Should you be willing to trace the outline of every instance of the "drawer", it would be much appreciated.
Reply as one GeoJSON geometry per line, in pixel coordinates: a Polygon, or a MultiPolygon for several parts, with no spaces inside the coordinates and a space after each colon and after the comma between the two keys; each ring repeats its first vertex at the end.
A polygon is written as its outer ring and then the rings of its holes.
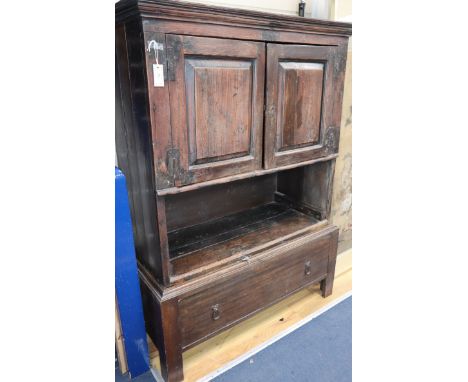
{"type": "Polygon", "coordinates": [[[247,317],[253,313],[312,283],[318,282],[325,278],[327,274],[329,256],[336,256],[336,252],[331,255],[330,250],[336,250],[336,243],[338,236],[336,227],[329,227],[318,233],[306,236],[282,248],[277,248],[272,254],[264,257],[260,255],[246,263],[242,270],[236,273],[218,280],[204,288],[181,297],[179,301],[179,323],[183,349],[193,345],[247,317]]]}

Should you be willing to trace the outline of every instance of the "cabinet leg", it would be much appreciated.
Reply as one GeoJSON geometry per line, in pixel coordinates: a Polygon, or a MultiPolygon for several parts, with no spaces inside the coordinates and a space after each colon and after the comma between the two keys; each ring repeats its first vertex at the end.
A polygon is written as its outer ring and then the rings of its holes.
{"type": "Polygon", "coordinates": [[[332,294],[333,285],[334,281],[337,253],[338,235],[338,228],[332,233],[331,243],[329,251],[328,261],[327,274],[326,278],[322,280],[320,286],[323,298],[325,298],[332,294]]]}
{"type": "Polygon", "coordinates": [[[323,279],[320,284],[320,288],[322,293],[322,297],[325,298],[332,294],[333,285],[334,277],[327,276],[327,278],[323,279]]]}
{"type": "Polygon", "coordinates": [[[161,304],[161,320],[162,340],[159,347],[161,370],[162,376],[166,382],[180,382],[184,380],[183,371],[182,351],[179,336],[179,330],[177,324],[177,311],[178,307],[175,299],[170,301],[166,301],[161,304]]]}
{"type": "Polygon", "coordinates": [[[177,324],[178,304],[176,299],[165,301],[161,301],[161,297],[153,291],[146,279],[140,274],[143,307],[145,315],[146,329],[154,344],[158,349],[159,353],[162,376],[166,382],[178,382],[183,381],[183,369],[182,352],[179,329],[177,324]]]}
{"type": "Polygon", "coordinates": [[[183,372],[183,364],[181,354],[180,352],[173,348],[172,349],[167,345],[165,350],[166,354],[164,352],[160,352],[160,356],[161,372],[163,378],[165,382],[179,382],[183,381],[184,377],[183,372]]]}

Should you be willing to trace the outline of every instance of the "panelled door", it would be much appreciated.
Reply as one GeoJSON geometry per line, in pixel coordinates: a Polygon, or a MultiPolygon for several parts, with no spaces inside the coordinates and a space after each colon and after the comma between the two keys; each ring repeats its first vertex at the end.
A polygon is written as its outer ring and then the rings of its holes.
{"type": "Polygon", "coordinates": [[[332,46],[318,46],[267,44],[267,94],[265,118],[265,145],[264,162],[267,169],[311,160],[338,152],[339,121],[341,117],[341,108],[336,116],[334,106],[340,104],[342,95],[342,84],[333,77],[336,76],[335,63],[340,63],[338,55],[340,51],[332,46]]]}
{"type": "Polygon", "coordinates": [[[169,171],[173,173],[176,187],[260,169],[262,164],[262,155],[265,47],[265,43],[234,40],[176,35],[167,34],[166,37],[169,93],[170,97],[172,144],[173,148],[168,154],[169,171]]]}

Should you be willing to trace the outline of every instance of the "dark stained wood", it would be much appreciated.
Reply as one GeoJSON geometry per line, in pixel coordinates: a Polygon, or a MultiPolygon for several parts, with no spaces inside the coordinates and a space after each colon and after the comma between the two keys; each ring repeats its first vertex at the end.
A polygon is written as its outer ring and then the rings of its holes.
{"type": "Polygon", "coordinates": [[[159,350],[161,369],[162,376],[166,382],[178,382],[183,380],[183,370],[182,351],[180,335],[180,331],[177,324],[178,314],[178,300],[176,299],[162,301],[162,297],[152,285],[150,280],[140,270],[140,285],[142,296],[142,301],[147,331],[151,339],[159,350]]]}
{"type": "Polygon", "coordinates": [[[157,214],[159,235],[160,241],[161,260],[162,280],[163,285],[170,285],[170,276],[172,272],[169,256],[169,242],[167,228],[166,207],[165,198],[156,196],[156,201],[158,213],[157,214]]]}
{"type": "Polygon", "coordinates": [[[278,173],[278,191],[284,194],[293,200],[307,207],[316,212],[316,216],[321,219],[328,219],[330,215],[332,190],[335,165],[335,161],[331,161],[321,162],[314,165],[301,167],[284,172],[278,173]]]}
{"type": "Polygon", "coordinates": [[[329,296],[332,292],[334,279],[335,270],[337,254],[338,238],[338,228],[332,234],[330,241],[327,270],[327,277],[321,281],[320,288],[321,286],[322,296],[325,298],[329,296]]]}
{"type": "Polygon", "coordinates": [[[329,161],[337,158],[338,154],[333,154],[325,157],[313,159],[313,160],[287,165],[265,170],[258,170],[237,175],[220,178],[213,180],[194,184],[182,187],[175,187],[162,190],[157,190],[157,195],[161,196],[172,195],[194,191],[208,187],[229,183],[245,179],[253,178],[275,173],[286,171],[290,169],[301,167],[308,165],[329,161]]]}
{"type": "Polygon", "coordinates": [[[187,59],[186,64],[186,83],[190,77],[187,93],[194,96],[189,98],[188,106],[189,124],[189,131],[192,135],[189,140],[193,145],[190,149],[190,164],[199,164],[248,155],[250,151],[251,141],[251,132],[252,74],[252,62],[221,60],[187,59]]]}
{"type": "Polygon", "coordinates": [[[281,256],[276,256],[267,261],[258,261],[252,260],[245,272],[224,279],[209,288],[182,297],[179,306],[179,316],[181,327],[182,346],[185,348],[191,346],[240,320],[309,284],[321,280],[327,275],[328,259],[330,248],[330,232],[304,244],[291,247],[283,252],[281,256]],[[214,305],[219,308],[219,319],[213,320],[212,315],[214,305]]]}
{"type": "MultiPolygon", "coordinates": [[[[194,242],[174,249],[174,259],[171,260],[173,268],[173,281],[188,280],[203,273],[211,272],[233,261],[241,261],[246,256],[250,257],[260,252],[291,239],[314,231],[318,220],[293,209],[284,207],[278,208],[276,204],[272,204],[239,214],[208,224],[209,228],[219,223],[219,230],[212,232],[207,228],[203,235],[193,237],[194,242]],[[229,230],[227,224],[234,220],[233,227],[229,230]]],[[[181,243],[186,237],[186,232],[179,233],[181,243]]],[[[193,227],[200,232],[205,226],[193,227]]],[[[173,241],[177,240],[179,236],[174,236],[173,241]]]]}
{"type": "Polygon", "coordinates": [[[225,40],[167,35],[166,40],[168,48],[169,84],[173,146],[177,148],[179,156],[174,182],[179,186],[212,179],[261,168],[262,155],[261,151],[262,145],[264,62],[264,46],[260,43],[240,41],[230,41],[228,45],[225,40]],[[185,59],[196,54],[197,59],[185,59]],[[179,109],[187,111],[179,114],[179,109]]]}
{"type": "Polygon", "coordinates": [[[161,19],[190,21],[195,19],[202,23],[229,25],[234,25],[251,28],[256,28],[263,27],[266,31],[277,30],[286,30],[301,31],[303,34],[309,32],[328,35],[336,35],[347,36],[351,35],[351,24],[349,23],[324,20],[269,13],[248,10],[214,6],[209,6],[198,3],[192,3],[183,1],[163,0],[125,0],[116,3],[116,16],[117,20],[122,21],[128,18],[141,17],[147,19],[161,19]]]}
{"type": "Polygon", "coordinates": [[[279,94],[282,99],[279,102],[278,116],[279,122],[277,136],[277,146],[279,150],[290,149],[309,144],[317,144],[320,137],[320,127],[322,96],[323,70],[324,65],[320,63],[283,62],[279,64],[280,88],[279,94]]]}
{"type": "Polygon", "coordinates": [[[150,127],[148,121],[148,116],[145,68],[143,61],[144,53],[144,48],[141,36],[142,31],[140,23],[134,22],[124,25],[118,25],[116,32],[116,59],[118,74],[118,84],[120,95],[122,117],[116,121],[117,136],[121,136],[116,142],[117,159],[127,179],[127,184],[131,201],[134,225],[136,256],[149,269],[157,280],[162,281],[162,273],[160,253],[158,228],[156,220],[157,212],[155,197],[153,154],[150,127]]]}
{"type": "MultiPolygon", "coordinates": [[[[138,197],[138,183],[137,158],[133,136],[132,105],[130,91],[130,83],[128,75],[128,61],[126,45],[125,29],[125,25],[120,25],[116,30],[116,45],[115,50],[116,56],[115,60],[116,80],[115,86],[116,90],[116,119],[115,123],[116,153],[118,160],[118,165],[124,174],[126,178],[130,209],[132,217],[141,216],[141,201],[138,197]]],[[[141,224],[135,224],[133,227],[134,240],[137,251],[141,253],[145,244],[143,228],[141,224]]]]}
{"type": "MultiPolygon", "coordinates": [[[[153,49],[149,53],[145,44],[145,55],[147,79],[148,99],[147,99],[150,117],[151,129],[151,134],[153,145],[153,160],[155,168],[155,184],[156,189],[162,189],[174,186],[174,178],[169,172],[167,160],[167,153],[172,147],[172,139],[170,115],[170,111],[167,106],[169,103],[169,91],[167,86],[161,87],[154,87],[153,69],[153,64],[166,64],[166,49],[158,50],[156,55],[153,49]]],[[[165,41],[165,34],[148,31],[144,31],[144,40],[147,44],[151,41],[155,41],[159,44],[164,45],[165,41]]],[[[167,65],[163,66],[165,82],[167,82],[167,65]]]]}
{"type": "Polygon", "coordinates": [[[278,191],[275,194],[275,201],[289,207],[290,208],[301,212],[305,214],[313,217],[321,221],[326,221],[326,219],[315,209],[311,206],[306,204],[302,200],[293,198],[288,195],[282,193],[278,191]]]}
{"type": "Polygon", "coordinates": [[[166,195],[166,208],[167,228],[169,232],[215,219],[239,212],[247,210],[254,207],[274,201],[274,193],[276,189],[276,174],[269,174],[261,177],[250,178],[218,185],[198,189],[190,192],[171,195],[166,195]]]}
{"type": "MultiPolygon", "coordinates": [[[[295,190],[309,190],[310,185],[304,181],[304,172],[302,168],[298,170],[293,169],[267,174],[261,176],[233,181],[223,184],[218,184],[197,189],[185,193],[169,194],[164,197],[166,209],[167,230],[170,234],[187,227],[191,229],[202,222],[207,222],[252,209],[269,204],[275,201],[279,187],[277,178],[281,178],[281,192],[286,192],[285,187],[290,185],[292,195],[299,199],[300,197],[295,190]]],[[[314,169],[316,166],[305,166],[309,169],[314,169]]]]}
{"type": "Polygon", "coordinates": [[[295,211],[290,211],[287,206],[273,202],[267,204],[234,214],[189,227],[179,230],[171,232],[169,236],[169,244],[171,248],[171,258],[179,257],[218,243],[227,241],[233,238],[238,237],[257,230],[262,227],[291,216],[296,217],[295,211]]]}
{"type": "Polygon", "coordinates": [[[175,35],[166,35],[168,54],[168,82],[170,101],[173,145],[178,151],[178,158],[174,177],[176,186],[180,186],[253,170],[261,168],[262,154],[263,99],[264,77],[264,44],[255,42],[238,41],[234,43],[219,39],[191,37],[175,35]]]}
{"type": "Polygon", "coordinates": [[[342,83],[335,78],[335,68],[341,60],[340,56],[343,52],[338,47],[267,44],[267,72],[264,162],[267,169],[311,160],[337,152],[338,133],[339,125],[335,124],[336,120],[334,116],[336,112],[333,107],[336,98],[341,99],[340,87],[342,83]]]}
{"type": "Polygon", "coordinates": [[[172,21],[161,19],[143,19],[143,26],[145,30],[154,32],[193,36],[202,36],[219,38],[232,39],[235,35],[235,39],[271,42],[316,45],[338,46],[347,42],[348,37],[302,32],[286,31],[280,28],[271,28],[267,29],[256,26],[252,28],[244,28],[240,26],[213,24],[208,28],[200,21],[192,20],[176,21],[172,21]]]}
{"type": "Polygon", "coordinates": [[[170,382],[183,381],[182,352],[300,289],[320,282],[324,298],[332,292],[339,230],[329,223],[333,175],[338,146],[348,37],[351,33],[351,24],[216,7],[171,0],[123,0],[116,3],[116,139],[117,159],[127,179],[147,332],[160,351],[163,378],[170,382]],[[165,86],[154,87],[153,64],[161,64],[165,86]],[[158,53],[146,49],[152,40],[158,44],[158,53]]]}

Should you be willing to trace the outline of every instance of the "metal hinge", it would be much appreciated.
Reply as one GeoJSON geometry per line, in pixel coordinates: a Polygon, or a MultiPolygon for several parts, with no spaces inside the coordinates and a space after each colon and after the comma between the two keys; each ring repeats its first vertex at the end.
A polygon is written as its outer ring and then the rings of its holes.
{"type": "Polygon", "coordinates": [[[171,178],[175,180],[177,177],[178,172],[179,168],[180,156],[180,152],[178,149],[172,148],[167,150],[167,163],[168,173],[171,178]]]}

